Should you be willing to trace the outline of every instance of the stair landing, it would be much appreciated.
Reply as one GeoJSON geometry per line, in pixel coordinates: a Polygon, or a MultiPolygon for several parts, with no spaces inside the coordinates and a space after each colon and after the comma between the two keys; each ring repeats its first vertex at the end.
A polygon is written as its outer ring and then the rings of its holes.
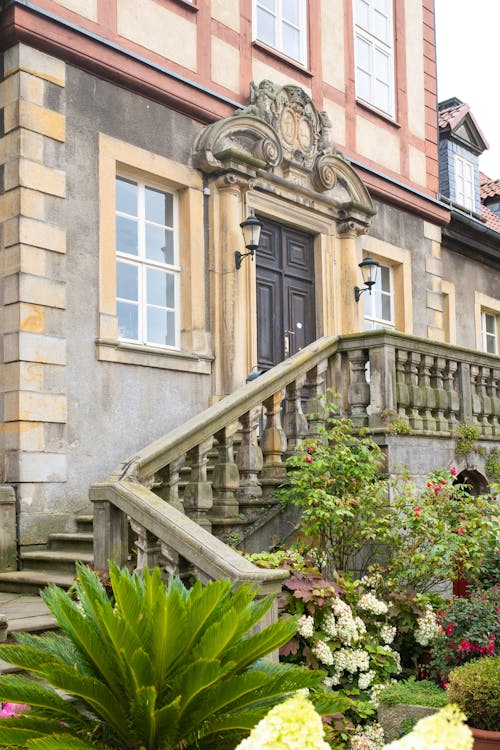
{"type": "MultiPolygon", "coordinates": [[[[56,620],[49,612],[45,604],[39,596],[4,592],[0,592],[0,614],[5,616],[8,622],[7,639],[11,642],[13,633],[18,632],[43,632],[56,628],[56,620]]],[[[10,671],[16,671],[15,667],[5,662],[0,659],[0,674],[10,671]]]]}

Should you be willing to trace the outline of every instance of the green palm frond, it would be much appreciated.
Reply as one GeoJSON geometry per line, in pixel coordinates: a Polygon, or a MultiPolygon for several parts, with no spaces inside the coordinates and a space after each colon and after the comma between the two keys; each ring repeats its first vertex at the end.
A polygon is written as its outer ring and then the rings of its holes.
{"type": "Polygon", "coordinates": [[[0,683],[0,701],[27,704],[31,706],[47,710],[59,718],[60,721],[75,719],[77,720],[81,717],[78,712],[71,703],[65,700],[53,689],[40,684],[26,677],[17,675],[8,675],[1,676],[0,683]]]}
{"type": "Polygon", "coordinates": [[[26,745],[27,750],[89,750],[90,747],[93,750],[113,750],[109,746],[76,738],[69,734],[60,734],[62,735],[49,736],[42,738],[29,741],[26,745]]]}
{"type": "Polygon", "coordinates": [[[228,649],[224,655],[224,660],[233,661],[236,669],[242,670],[255,661],[278,649],[290,640],[296,632],[296,621],[293,619],[282,619],[261,631],[250,636],[236,644],[234,647],[228,649]]]}

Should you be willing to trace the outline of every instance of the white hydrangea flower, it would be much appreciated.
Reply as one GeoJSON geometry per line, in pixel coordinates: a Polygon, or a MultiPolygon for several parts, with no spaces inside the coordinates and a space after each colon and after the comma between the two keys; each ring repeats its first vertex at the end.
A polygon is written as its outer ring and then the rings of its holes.
{"type": "Polygon", "coordinates": [[[372,742],[369,738],[364,735],[359,734],[355,734],[350,738],[350,742],[349,744],[350,750],[374,750],[374,746],[372,742]]]}
{"type": "Polygon", "coordinates": [[[302,615],[299,619],[298,624],[298,633],[302,636],[306,638],[311,638],[314,633],[314,617],[306,615],[302,615]]]}
{"type": "Polygon", "coordinates": [[[380,630],[380,634],[382,641],[386,644],[391,644],[394,640],[396,633],[396,627],[387,624],[382,626],[380,630]]]}
{"type": "Polygon", "coordinates": [[[358,606],[361,609],[372,612],[373,614],[378,615],[386,614],[388,611],[388,607],[386,603],[380,600],[372,593],[368,592],[359,599],[358,606]]]}
{"type": "Polygon", "coordinates": [[[376,675],[375,671],[369,670],[360,674],[358,681],[358,686],[360,690],[365,690],[369,687],[376,675]]]}
{"type": "Polygon", "coordinates": [[[337,629],[335,616],[330,612],[325,618],[323,622],[323,629],[326,634],[331,638],[335,638],[337,635],[337,629]]]}
{"type": "Polygon", "coordinates": [[[369,654],[365,651],[361,649],[357,649],[341,648],[333,654],[333,661],[336,671],[340,673],[346,671],[352,674],[358,671],[363,672],[367,671],[369,668],[369,654]]]}
{"type": "Polygon", "coordinates": [[[417,620],[417,627],[414,633],[415,640],[422,646],[427,646],[441,633],[441,629],[436,620],[436,616],[431,606],[427,605],[424,612],[417,620]]]}
{"type": "Polygon", "coordinates": [[[334,661],[334,657],[330,648],[323,640],[319,640],[316,645],[312,650],[312,651],[317,657],[319,661],[326,665],[332,665],[334,661]]]}
{"type": "Polygon", "coordinates": [[[337,597],[333,599],[332,604],[332,612],[338,617],[343,616],[341,615],[347,616],[352,616],[352,611],[349,605],[341,599],[337,597]]]}
{"type": "Polygon", "coordinates": [[[324,686],[331,689],[333,687],[339,685],[341,680],[340,675],[336,674],[338,673],[334,673],[324,678],[323,682],[324,686]]]}

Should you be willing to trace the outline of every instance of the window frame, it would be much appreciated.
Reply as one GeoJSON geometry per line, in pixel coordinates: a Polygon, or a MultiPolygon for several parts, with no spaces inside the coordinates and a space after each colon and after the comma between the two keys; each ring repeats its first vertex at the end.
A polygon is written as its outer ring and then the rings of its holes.
{"type": "Polygon", "coordinates": [[[391,119],[395,119],[395,45],[394,22],[394,0],[387,0],[389,9],[387,17],[387,25],[389,29],[389,41],[385,41],[375,32],[373,19],[375,12],[374,0],[353,0],[353,23],[355,82],[356,98],[391,119]],[[388,58],[388,76],[386,80],[379,79],[376,72],[375,55],[376,50],[388,58]],[[370,69],[366,70],[362,68],[359,61],[358,39],[369,46],[370,56],[370,69]],[[389,103],[387,109],[377,103],[376,88],[377,79],[387,86],[389,103]],[[361,1],[365,2],[368,6],[368,17],[369,28],[365,28],[361,23],[358,10],[358,4],[361,1]],[[370,91],[368,98],[361,95],[360,74],[362,72],[369,77],[370,91]]]}
{"type": "Polygon", "coordinates": [[[363,319],[366,330],[372,330],[387,329],[396,330],[394,290],[394,275],[392,266],[381,262],[380,269],[386,269],[389,273],[389,292],[383,290],[381,285],[382,275],[382,270],[378,273],[376,282],[371,289],[371,295],[368,291],[364,295],[364,302],[363,319]],[[390,307],[390,319],[378,318],[376,315],[377,302],[378,298],[383,296],[389,297],[390,307]],[[370,315],[366,312],[368,304],[370,307],[370,315]],[[367,324],[370,324],[368,328],[367,324]]]}
{"type": "MultiPolygon", "coordinates": [[[[167,190],[165,186],[160,187],[152,180],[148,181],[140,180],[131,176],[125,170],[121,170],[116,175],[115,184],[120,179],[137,185],[138,191],[138,210],[137,217],[124,213],[116,208],[115,217],[122,216],[126,218],[137,218],[138,230],[138,251],[135,255],[121,251],[116,246],[116,260],[138,268],[138,297],[137,301],[138,319],[138,339],[118,335],[120,341],[139,344],[170,350],[180,350],[180,326],[181,310],[180,287],[179,243],[178,203],[176,191],[167,190]],[[147,296],[147,269],[156,269],[172,276],[174,280],[174,307],[160,309],[173,309],[175,322],[174,327],[174,344],[162,344],[148,339],[147,311],[149,307],[156,307],[148,303],[147,296]],[[161,263],[148,258],[146,254],[146,226],[150,224],[159,225],[146,219],[146,192],[148,188],[173,197],[173,226],[171,227],[173,235],[173,263],[161,263]]],[[[116,301],[131,302],[124,298],[118,298],[118,291],[116,301]]]]}
{"type": "Polygon", "coordinates": [[[253,40],[270,48],[297,64],[306,67],[308,58],[308,15],[307,0],[298,0],[299,4],[299,26],[295,27],[299,30],[299,41],[300,53],[299,57],[295,57],[284,49],[283,40],[283,24],[287,22],[283,19],[282,4],[285,0],[274,0],[276,4],[276,11],[274,14],[266,8],[261,5],[264,0],[253,0],[252,5],[252,32],[253,40]],[[275,16],[276,45],[274,45],[259,37],[258,22],[258,8],[275,16]]]}
{"type": "Polygon", "coordinates": [[[499,343],[498,339],[499,325],[498,315],[493,311],[485,309],[481,309],[481,333],[482,351],[487,354],[499,355],[499,343]],[[486,318],[488,317],[492,319],[494,331],[492,333],[487,331],[486,318]],[[494,351],[488,351],[488,338],[494,341],[494,351]]]}
{"type": "Polygon", "coordinates": [[[454,180],[455,202],[467,210],[474,211],[476,206],[475,195],[475,170],[473,162],[460,154],[454,153],[454,180]],[[465,175],[465,167],[470,169],[471,178],[468,182],[465,175]],[[470,196],[467,195],[465,186],[470,183],[470,196]],[[459,176],[459,165],[461,174],[459,176]],[[467,203],[468,199],[470,204],[467,203]]]}

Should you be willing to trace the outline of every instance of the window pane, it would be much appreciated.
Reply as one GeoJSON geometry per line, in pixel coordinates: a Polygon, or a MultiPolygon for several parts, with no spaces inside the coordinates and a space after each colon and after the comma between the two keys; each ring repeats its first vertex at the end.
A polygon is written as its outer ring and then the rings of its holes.
{"type": "Polygon", "coordinates": [[[372,45],[361,37],[357,35],[356,40],[356,61],[358,68],[361,68],[369,73],[371,70],[371,51],[372,45]]]}
{"type": "Polygon", "coordinates": [[[486,352],[488,353],[495,354],[497,353],[496,348],[496,337],[492,336],[486,336],[486,352]]]}
{"type": "Polygon", "coordinates": [[[259,0],[259,5],[273,12],[277,11],[276,10],[276,0],[259,0]]]}
{"type": "Polygon", "coordinates": [[[138,254],[138,226],[137,221],[120,216],[116,216],[116,241],[117,251],[137,256],[138,254]]]}
{"type": "Polygon", "coordinates": [[[175,346],[175,316],[173,312],[148,307],[147,312],[147,338],[148,342],[162,345],[175,346]]]}
{"type": "Polygon", "coordinates": [[[493,315],[489,314],[484,314],[485,328],[486,332],[491,334],[495,334],[495,319],[493,315]]]}
{"type": "Polygon", "coordinates": [[[138,267],[128,263],[117,262],[117,277],[116,281],[117,287],[117,297],[123,299],[137,301],[138,299],[138,267]]]}
{"type": "Polygon", "coordinates": [[[388,44],[390,44],[389,20],[386,16],[379,13],[375,12],[373,17],[374,19],[374,25],[373,32],[375,36],[383,41],[388,44]]]}
{"type": "Polygon", "coordinates": [[[370,75],[363,71],[358,69],[357,73],[358,73],[356,82],[357,92],[358,97],[366,101],[371,101],[371,79],[370,75]]]}
{"type": "Polygon", "coordinates": [[[391,288],[390,282],[391,280],[390,268],[384,266],[380,266],[380,288],[385,292],[389,292],[390,294],[391,288]]]}
{"type": "Polygon", "coordinates": [[[300,49],[300,34],[299,30],[293,28],[283,23],[282,31],[283,35],[283,52],[294,59],[299,60],[301,56],[300,49]]]}
{"type": "Polygon", "coordinates": [[[120,178],[116,178],[116,210],[122,212],[135,216],[137,216],[137,199],[138,191],[136,183],[120,178]]]}
{"type": "Polygon", "coordinates": [[[376,77],[380,80],[387,84],[389,82],[390,72],[390,65],[389,56],[383,52],[379,49],[375,47],[374,52],[374,68],[376,77]]]}
{"type": "Polygon", "coordinates": [[[157,305],[163,307],[175,308],[175,299],[174,276],[170,274],[154,269],[149,268],[147,271],[147,303],[150,305],[157,305]]]}
{"type": "Polygon", "coordinates": [[[369,7],[368,3],[364,0],[356,0],[356,23],[364,29],[369,31],[369,7]]]}
{"type": "Polygon", "coordinates": [[[145,220],[173,227],[173,195],[149,188],[146,188],[145,193],[145,220]]]}
{"type": "Polygon", "coordinates": [[[149,224],[146,224],[146,257],[151,260],[162,263],[174,264],[174,259],[173,234],[172,230],[149,224]]]}
{"type": "Polygon", "coordinates": [[[283,0],[282,5],[282,18],[286,21],[297,26],[299,25],[300,16],[299,5],[299,0],[283,0]]]}
{"type": "Polygon", "coordinates": [[[391,315],[391,301],[390,296],[383,294],[381,298],[382,307],[382,311],[381,318],[384,320],[390,321],[392,316],[391,315]]]}
{"type": "Polygon", "coordinates": [[[139,339],[138,334],[138,307],[136,304],[118,301],[117,304],[117,310],[119,334],[120,338],[132,339],[137,341],[139,339]]]}
{"type": "Polygon", "coordinates": [[[259,9],[257,11],[257,35],[258,39],[275,48],[276,46],[276,24],[275,17],[271,15],[266,11],[259,9]]]}

